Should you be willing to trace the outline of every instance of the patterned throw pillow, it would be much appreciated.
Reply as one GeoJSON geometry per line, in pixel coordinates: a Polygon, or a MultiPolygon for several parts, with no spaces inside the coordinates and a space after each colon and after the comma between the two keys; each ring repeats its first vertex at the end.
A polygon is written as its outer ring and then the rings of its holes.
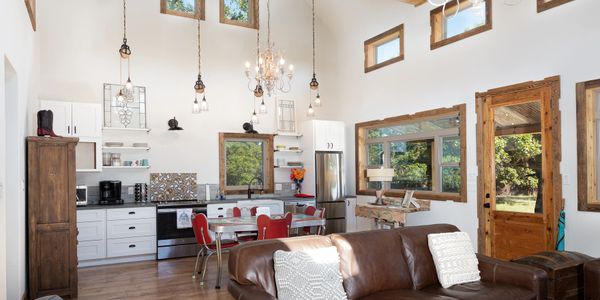
{"type": "Polygon", "coordinates": [[[437,272],[439,282],[444,288],[448,288],[456,284],[478,281],[480,280],[480,272],[478,268],[478,262],[469,237],[465,232],[452,232],[450,233],[428,234],[428,244],[437,272]]]}
{"type": "Polygon", "coordinates": [[[279,250],[274,253],[274,261],[275,277],[278,299],[281,300],[316,300],[320,299],[327,300],[343,300],[348,299],[343,287],[343,279],[339,267],[339,256],[335,247],[328,247],[319,249],[299,251],[283,251],[279,250]]]}

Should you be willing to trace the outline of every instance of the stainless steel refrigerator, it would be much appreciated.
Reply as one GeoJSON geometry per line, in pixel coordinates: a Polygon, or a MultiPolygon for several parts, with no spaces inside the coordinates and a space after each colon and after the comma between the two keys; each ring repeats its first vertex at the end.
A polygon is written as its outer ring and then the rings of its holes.
{"type": "Polygon", "coordinates": [[[342,164],[343,152],[316,152],[315,157],[316,188],[317,206],[320,208],[325,208],[325,215],[327,220],[326,229],[326,233],[338,233],[346,231],[346,222],[345,218],[346,212],[346,203],[344,195],[342,164]]]}

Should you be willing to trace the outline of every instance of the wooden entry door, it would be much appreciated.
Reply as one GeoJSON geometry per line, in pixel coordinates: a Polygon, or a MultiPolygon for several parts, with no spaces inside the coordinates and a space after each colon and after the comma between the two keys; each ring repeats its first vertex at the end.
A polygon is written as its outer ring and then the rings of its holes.
{"type": "Polygon", "coordinates": [[[561,152],[560,131],[560,112],[558,106],[558,100],[560,96],[560,81],[559,76],[536,82],[528,82],[476,94],[477,115],[478,189],[478,215],[479,221],[478,240],[479,252],[496,258],[508,260],[555,248],[559,213],[563,209],[562,186],[560,171],[561,152]]]}

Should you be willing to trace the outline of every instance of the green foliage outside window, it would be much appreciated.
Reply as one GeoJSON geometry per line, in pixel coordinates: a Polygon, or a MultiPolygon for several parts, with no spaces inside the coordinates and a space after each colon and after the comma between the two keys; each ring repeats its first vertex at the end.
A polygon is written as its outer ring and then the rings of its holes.
{"type": "Polygon", "coordinates": [[[433,140],[426,140],[424,141],[396,142],[390,143],[391,151],[391,164],[395,171],[395,175],[391,185],[392,189],[426,190],[432,190],[432,154],[433,140]]]}
{"type": "Polygon", "coordinates": [[[226,163],[226,186],[241,186],[246,185],[255,177],[259,177],[264,180],[263,172],[264,168],[264,143],[259,141],[225,141],[226,163]]]}
{"type": "Polygon", "coordinates": [[[224,15],[226,19],[237,21],[246,22],[250,22],[250,10],[249,8],[250,0],[224,0],[224,15]]]}
{"type": "Polygon", "coordinates": [[[495,138],[496,186],[497,195],[530,195],[532,200],[535,200],[535,196],[540,182],[542,157],[541,138],[541,134],[521,134],[519,135],[499,136],[495,138]]]}
{"type": "Polygon", "coordinates": [[[188,13],[195,13],[195,0],[167,0],[167,9],[170,10],[183,12],[188,13]]]}

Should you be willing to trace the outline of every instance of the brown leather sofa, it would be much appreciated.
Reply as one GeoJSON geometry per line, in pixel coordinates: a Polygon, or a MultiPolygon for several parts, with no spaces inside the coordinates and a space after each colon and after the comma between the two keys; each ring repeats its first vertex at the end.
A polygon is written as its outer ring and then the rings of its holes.
{"type": "Polygon", "coordinates": [[[584,279],[585,299],[590,300],[600,300],[600,259],[597,259],[586,262],[584,266],[584,279]]]}
{"type": "Polygon", "coordinates": [[[442,288],[438,281],[434,264],[428,248],[427,234],[459,231],[455,226],[444,224],[410,227],[392,230],[369,231],[325,236],[312,236],[253,242],[240,245],[233,249],[229,256],[230,283],[228,289],[236,299],[276,299],[277,294],[274,276],[273,253],[277,250],[291,251],[335,246],[340,254],[340,268],[344,279],[343,284],[349,299],[376,299],[380,300],[393,299],[507,299],[511,300],[530,299],[546,299],[547,287],[547,276],[545,272],[533,267],[498,260],[483,256],[478,256],[481,275],[481,282],[457,285],[447,289],[442,288]]]}

